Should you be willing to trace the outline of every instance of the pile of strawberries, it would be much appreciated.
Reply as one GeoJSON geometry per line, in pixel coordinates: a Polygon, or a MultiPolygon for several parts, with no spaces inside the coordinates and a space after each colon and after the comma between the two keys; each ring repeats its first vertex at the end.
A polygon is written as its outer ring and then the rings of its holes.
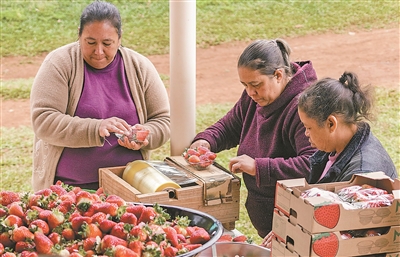
{"type": "Polygon", "coordinates": [[[211,151],[206,147],[202,146],[200,146],[193,149],[193,148],[186,148],[182,155],[189,164],[193,167],[199,170],[205,169],[212,164],[217,156],[217,154],[211,151]]]}
{"type": "Polygon", "coordinates": [[[187,216],[175,217],[172,221],[169,214],[158,203],[151,206],[126,202],[117,195],[105,195],[101,188],[96,192],[90,192],[58,182],[49,188],[33,193],[18,193],[7,191],[0,192],[0,257],[11,256],[32,257],[44,254],[56,254],[62,256],[96,256],[123,257],[175,256],[192,251],[210,240],[210,236],[204,228],[196,226],[189,226],[190,222],[187,216]]]}

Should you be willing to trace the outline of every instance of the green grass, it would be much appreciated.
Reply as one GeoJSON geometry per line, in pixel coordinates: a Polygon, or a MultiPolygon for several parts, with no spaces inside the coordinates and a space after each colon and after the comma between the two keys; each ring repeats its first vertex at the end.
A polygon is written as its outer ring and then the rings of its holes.
{"type": "MultiPolygon", "coordinates": [[[[238,41],[247,41],[259,38],[294,37],[309,34],[321,34],[327,32],[343,33],[348,31],[365,30],[380,28],[399,27],[399,1],[366,0],[334,1],[325,0],[315,1],[297,0],[229,1],[197,0],[197,23],[196,38],[198,47],[207,47],[225,42],[238,41]]],[[[0,21],[1,37],[0,56],[33,56],[48,52],[60,46],[76,40],[81,11],[92,0],[66,1],[1,0],[1,8],[0,21]]],[[[120,9],[123,25],[123,45],[134,49],[145,55],[166,54],[169,50],[169,0],[143,1],[119,0],[112,2],[120,9]]],[[[30,179],[31,175],[33,133],[30,127],[21,126],[16,128],[0,127],[0,155],[1,161],[0,190],[31,191],[30,179]]],[[[372,123],[372,131],[381,141],[394,161],[398,171],[400,171],[400,152],[399,145],[400,126],[399,91],[377,88],[377,120],[372,123]]],[[[219,118],[231,107],[233,103],[204,105],[197,107],[197,131],[201,131],[219,118]]],[[[1,81],[1,99],[29,99],[32,79],[22,80],[1,81]]],[[[241,192],[240,219],[236,224],[236,228],[259,243],[260,241],[248,218],[244,205],[247,192],[242,182],[241,192]]],[[[227,168],[230,157],[235,156],[236,148],[218,154],[218,162],[227,168]]],[[[169,142],[153,153],[152,159],[160,160],[169,155],[169,142]]],[[[160,74],[164,81],[168,80],[167,76],[160,74]]]]}
{"type": "MultiPolygon", "coordinates": [[[[260,38],[289,37],[310,34],[318,34],[330,31],[342,33],[350,30],[380,28],[389,26],[398,26],[399,18],[399,1],[370,0],[330,1],[281,0],[245,1],[225,1],[202,0],[196,2],[196,38],[199,48],[237,40],[249,40],[260,38]]],[[[80,15],[84,7],[91,2],[90,0],[66,1],[1,0],[1,17],[0,22],[2,42],[1,47],[1,56],[23,55],[32,56],[47,52],[67,43],[77,40],[80,15]]],[[[121,0],[117,1],[111,0],[119,9],[121,13],[123,28],[122,44],[148,55],[169,53],[169,0],[143,1],[121,0]]]]}

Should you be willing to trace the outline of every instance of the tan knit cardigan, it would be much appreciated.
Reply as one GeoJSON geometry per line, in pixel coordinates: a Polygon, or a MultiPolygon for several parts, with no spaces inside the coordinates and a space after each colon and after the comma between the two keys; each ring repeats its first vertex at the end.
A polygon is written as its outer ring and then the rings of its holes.
{"type": "MultiPolygon", "coordinates": [[[[84,62],[78,43],[74,42],[50,52],[43,62],[34,80],[30,96],[32,125],[34,134],[32,186],[34,191],[47,188],[53,183],[58,162],[64,147],[79,148],[102,146],[105,140],[99,134],[100,119],[81,118],[74,115],[83,88],[84,72],[84,62]]],[[[170,109],[168,95],[164,85],[154,65],[144,56],[134,51],[121,46],[119,50],[121,52],[132,96],[136,106],[140,123],[150,130],[149,145],[141,149],[144,159],[150,159],[150,150],[160,147],[170,139],[170,109]]]]}

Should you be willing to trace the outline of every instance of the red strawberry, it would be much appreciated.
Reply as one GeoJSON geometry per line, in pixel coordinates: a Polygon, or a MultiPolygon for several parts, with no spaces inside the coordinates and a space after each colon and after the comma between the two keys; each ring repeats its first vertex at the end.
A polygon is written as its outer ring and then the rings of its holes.
{"type": "Polygon", "coordinates": [[[125,199],[124,201],[121,197],[120,197],[116,195],[109,195],[105,200],[105,202],[114,203],[118,205],[118,207],[126,205],[125,199]]]}
{"type": "Polygon", "coordinates": [[[135,214],[127,212],[125,212],[125,213],[121,215],[120,220],[120,222],[127,223],[135,226],[137,224],[137,220],[138,220],[136,216],[135,215],[135,214]]]}
{"type": "Polygon", "coordinates": [[[52,230],[63,223],[65,220],[64,214],[57,209],[53,209],[47,219],[47,220],[50,230],[52,230]]]}
{"type": "Polygon", "coordinates": [[[94,250],[96,246],[97,242],[97,239],[94,237],[88,237],[90,238],[85,238],[83,241],[83,249],[86,251],[90,250],[94,250]]]}
{"type": "Polygon", "coordinates": [[[177,233],[175,229],[173,227],[167,226],[168,227],[164,227],[163,229],[166,234],[166,239],[170,242],[173,247],[175,247],[179,244],[178,239],[177,233]]]}
{"type": "Polygon", "coordinates": [[[178,251],[179,250],[175,247],[171,246],[167,246],[164,250],[164,256],[167,257],[175,257],[177,255],[178,251]]]}
{"type": "Polygon", "coordinates": [[[199,152],[194,149],[190,148],[188,149],[187,150],[187,154],[190,156],[194,155],[199,156],[200,156],[199,152]]]}
{"type": "Polygon", "coordinates": [[[191,155],[188,159],[189,162],[192,163],[199,163],[200,161],[200,157],[196,155],[191,155]]]}
{"type": "Polygon", "coordinates": [[[190,243],[195,244],[200,243],[198,244],[203,244],[209,241],[210,240],[210,236],[207,231],[203,228],[201,227],[197,227],[195,231],[191,234],[190,239],[190,243]]]}
{"type": "Polygon", "coordinates": [[[177,247],[179,250],[183,248],[188,249],[186,250],[191,251],[198,248],[202,246],[202,244],[193,244],[187,243],[183,243],[177,246],[179,247],[177,247]]]}
{"type": "Polygon", "coordinates": [[[118,206],[116,203],[102,202],[97,202],[99,203],[94,203],[93,205],[95,208],[95,212],[102,212],[109,215],[113,217],[117,216],[118,212],[118,206]]]}
{"type": "Polygon", "coordinates": [[[82,235],[82,238],[87,238],[92,237],[96,238],[97,236],[101,238],[103,235],[102,231],[100,229],[97,225],[97,224],[92,223],[90,224],[84,223],[82,226],[82,231],[78,234],[82,235]]]}
{"type": "Polygon", "coordinates": [[[64,239],[68,241],[75,240],[75,234],[74,230],[70,227],[69,227],[62,229],[61,235],[64,239]]]}
{"type": "Polygon", "coordinates": [[[54,192],[59,196],[63,196],[61,195],[67,194],[67,190],[60,185],[54,184],[56,185],[52,185],[51,184],[50,189],[54,192]]]}
{"type": "Polygon", "coordinates": [[[0,255],[4,253],[5,249],[4,245],[1,243],[0,244],[0,255]]]}
{"type": "Polygon", "coordinates": [[[92,221],[91,222],[91,223],[95,223],[100,224],[103,220],[107,219],[107,214],[100,212],[98,212],[91,216],[92,221]]]}
{"type": "Polygon", "coordinates": [[[92,219],[91,217],[81,216],[77,216],[71,219],[71,226],[74,231],[77,232],[81,231],[81,228],[82,224],[87,223],[85,224],[90,224],[92,223],[92,219]]]}
{"type": "Polygon", "coordinates": [[[22,251],[19,257],[38,257],[38,254],[35,252],[30,251],[26,250],[24,251],[22,251]]]}
{"type": "Polygon", "coordinates": [[[91,206],[94,201],[92,194],[84,190],[82,190],[77,193],[76,194],[76,205],[79,210],[83,212],[87,211],[89,207],[90,206],[91,206]]]}
{"type": "Polygon", "coordinates": [[[0,256],[2,257],[16,257],[16,254],[11,252],[5,252],[5,253],[0,256]]]}
{"type": "Polygon", "coordinates": [[[111,220],[106,219],[104,220],[99,224],[100,228],[103,233],[109,233],[111,230],[117,223],[111,220]]]}
{"type": "Polygon", "coordinates": [[[15,242],[24,241],[27,239],[33,240],[34,236],[34,235],[28,228],[24,226],[20,226],[20,227],[15,228],[12,233],[12,237],[11,239],[15,242]]]}
{"type": "Polygon", "coordinates": [[[0,194],[0,204],[4,206],[6,206],[13,202],[21,201],[20,200],[20,195],[17,193],[9,191],[1,191],[0,194]]]}
{"type": "Polygon", "coordinates": [[[245,242],[247,241],[247,237],[244,235],[241,235],[234,237],[232,241],[235,242],[245,242]]]}
{"type": "Polygon", "coordinates": [[[34,236],[34,240],[36,247],[36,252],[40,254],[51,254],[52,248],[54,245],[52,241],[45,235],[39,232],[35,232],[34,236]]]}
{"type": "Polygon", "coordinates": [[[23,219],[25,219],[26,215],[25,215],[23,207],[23,203],[19,201],[15,201],[17,202],[13,202],[8,205],[8,210],[9,214],[15,215],[23,219]]]}
{"type": "Polygon", "coordinates": [[[0,234],[0,244],[4,245],[2,246],[5,247],[13,247],[15,243],[15,242],[12,241],[8,232],[6,231],[1,233],[0,234]]]}
{"type": "Polygon", "coordinates": [[[138,240],[133,240],[135,241],[130,241],[128,244],[128,248],[130,249],[140,256],[142,255],[142,252],[144,248],[143,242],[138,240]]]}
{"type": "Polygon", "coordinates": [[[59,244],[61,241],[61,236],[60,234],[56,232],[53,232],[49,234],[48,237],[53,243],[55,246],[55,244],[59,244]]]}
{"type": "Polygon", "coordinates": [[[3,221],[6,226],[11,227],[15,225],[19,226],[23,226],[24,222],[23,221],[20,217],[10,214],[12,215],[8,215],[4,220],[5,221],[3,221]]]}
{"type": "Polygon", "coordinates": [[[137,225],[130,230],[129,234],[136,238],[140,241],[145,242],[147,240],[148,236],[148,234],[142,226],[138,225],[137,225]]]}
{"type": "Polygon", "coordinates": [[[212,152],[208,152],[204,155],[208,158],[207,159],[211,160],[215,160],[215,159],[217,156],[217,154],[212,152]]]}
{"type": "Polygon", "coordinates": [[[143,211],[138,221],[138,224],[142,222],[147,223],[148,223],[153,220],[157,215],[157,214],[153,207],[147,206],[143,211]]]}
{"type": "Polygon", "coordinates": [[[340,208],[338,204],[328,204],[330,205],[325,205],[319,206],[314,209],[314,217],[315,221],[321,225],[331,229],[335,227],[337,224],[339,220],[340,216],[340,208]]]}
{"type": "Polygon", "coordinates": [[[316,255],[323,257],[327,257],[336,256],[339,246],[339,241],[337,237],[334,233],[323,233],[313,236],[313,239],[312,248],[316,255]]]}
{"type": "Polygon", "coordinates": [[[50,229],[46,221],[40,219],[36,219],[30,223],[28,228],[32,231],[34,232],[38,231],[44,233],[42,234],[48,235],[50,231],[50,229]]]}
{"type": "Polygon", "coordinates": [[[117,245],[116,247],[115,245],[113,256],[116,257],[139,257],[139,255],[137,254],[132,250],[126,247],[121,245],[117,245]]]}
{"type": "Polygon", "coordinates": [[[144,205],[139,204],[137,205],[130,205],[126,207],[126,212],[133,213],[137,218],[138,219],[139,219],[142,213],[146,208],[144,205]]]}
{"type": "Polygon", "coordinates": [[[232,236],[228,234],[223,234],[225,235],[221,235],[221,237],[216,241],[219,242],[231,242],[233,241],[233,237],[232,236]]]}
{"type": "Polygon", "coordinates": [[[14,248],[16,252],[20,253],[24,251],[33,251],[35,247],[35,245],[34,245],[30,242],[24,241],[21,241],[17,242],[14,248]]]}
{"type": "Polygon", "coordinates": [[[196,149],[200,155],[203,155],[210,151],[207,147],[203,146],[200,146],[196,148],[196,149]]]}
{"type": "Polygon", "coordinates": [[[124,222],[119,222],[111,229],[110,234],[117,237],[125,240],[126,239],[128,234],[131,229],[132,226],[130,224],[122,223],[124,222]]]}
{"type": "Polygon", "coordinates": [[[135,134],[135,141],[140,142],[146,141],[145,140],[147,137],[150,131],[148,130],[137,130],[135,134]]]}
{"type": "Polygon", "coordinates": [[[118,245],[123,245],[121,246],[127,247],[128,244],[127,241],[124,240],[115,236],[111,235],[105,235],[102,239],[100,243],[101,249],[101,250],[103,253],[106,249],[114,247],[118,245]]]}

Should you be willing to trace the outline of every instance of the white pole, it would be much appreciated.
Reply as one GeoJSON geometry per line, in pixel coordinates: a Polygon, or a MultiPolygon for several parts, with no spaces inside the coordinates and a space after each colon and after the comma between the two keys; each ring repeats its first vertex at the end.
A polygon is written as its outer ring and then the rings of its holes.
{"type": "Polygon", "coordinates": [[[171,116],[171,132],[170,147],[171,156],[176,156],[182,154],[185,148],[189,146],[195,135],[196,129],[196,35],[196,0],[170,0],[170,94],[171,116]]]}

